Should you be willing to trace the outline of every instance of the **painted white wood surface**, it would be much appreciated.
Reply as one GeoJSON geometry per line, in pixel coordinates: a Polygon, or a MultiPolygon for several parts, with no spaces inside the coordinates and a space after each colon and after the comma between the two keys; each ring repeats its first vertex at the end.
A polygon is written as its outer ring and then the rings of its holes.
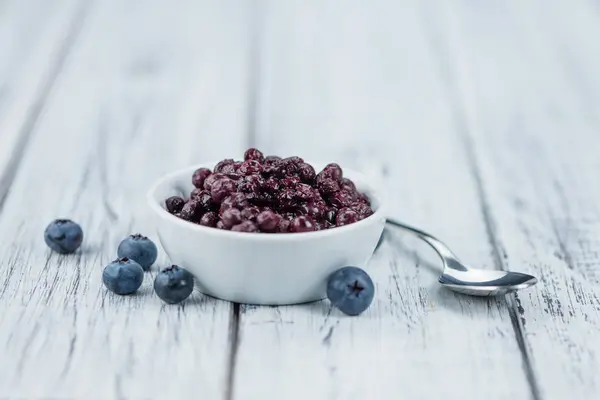
{"type": "MultiPolygon", "coordinates": [[[[309,159],[330,160],[366,171],[387,185],[392,216],[427,229],[446,240],[466,261],[483,268],[494,268],[478,197],[462,141],[457,134],[458,123],[423,20],[427,17],[417,3],[393,7],[389,2],[345,2],[343,10],[336,4],[316,2],[272,2],[266,12],[259,94],[258,145],[266,151],[284,155],[301,155],[309,159]]],[[[330,308],[327,301],[311,305],[274,308],[242,307],[234,389],[235,398],[331,399],[404,398],[501,399],[530,397],[530,389],[522,365],[522,359],[504,299],[474,300],[438,288],[439,261],[427,246],[405,235],[394,234],[367,266],[378,288],[373,306],[358,318],[349,318],[330,308]]]]}
{"type": "Polygon", "coordinates": [[[447,398],[532,399],[596,398],[599,391],[599,330],[598,253],[600,226],[598,167],[600,116],[600,15],[592,2],[504,2],[500,5],[442,1],[296,2],[181,1],[169,6],[159,1],[10,1],[0,3],[0,200],[8,193],[0,214],[0,398],[289,398],[447,398]],[[393,215],[442,237],[463,259],[474,266],[525,270],[541,276],[540,286],[506,299],[472,299],[441,290],[436,283],[438,261],[430,249],[407,235],[392,232],[368,266],[378,288],[373,307],[359,318],[345,317],[324,302],[292,307],[238,307],[197,294],[182,306],[166,307],[151,293],[152,272],[139,295],[122,298],[105,293],[100,280],[101,267],[113,258],[117,242],[128,233],[152,230],[144,202],[145,189],[157,175],[192,162],[240,154],[249,142],[270,152],[338,162],[362,170],[387,184],[393,215]],[[47,251],[41,236],[46,223],[61,215],[81,221],[87,236],[82,254],[61,258],[47,251]]]}
{"type": "Polygon", "coordinates": [[[600,392],[600,271],[598,253],[600,242],[600,184],[598,180],[600,145],[600,53],[600,15],[581,3],[548,2],[536,5],[516,1],[502,7],[472,9],[440,6],[441,16],[438,22],[449,44],[448,51],[453,55],[451,68],[465,115],[466,127],[481,175],[481,179],[494,229],[493,238],[501,252],[503,268],[521,269],[539,276],[541,280],[538,289],[517,295],[517,303],[531,356],[532,367],[543,399],[597,399],[600,392]],[[511,25],[499,35],[500,28],[511,25]]]}
{"type": "MultiPolygon", "coordinates": [[[[129,297],[113,296],[103,288],[100,277],[103,265],[115,258],[117,243],[129,233],[145,232],[155,239],[145,204],[145,192],[154,179],[173,169],[211,157],[220,157],[243,150],[246,93],[246,11],[230,2],[180,2],[177,7],[164,7],[164,1],[102,1],[90,5],[81,31],[67,57],[33,131],[0,218],[0,301],[2,309],[0,316],[0,398],[85,398],[89,399],[220,398],[227,383],[230,304],[197,294],[182,306],[164,306],[150,288],[154,273],[148,274],[140,293],[129,297]],[[80,222],[86,234],[82,253],[66,257],[49,253],[41,237],[46,224],[60,215],[80,222]]],[[[156,265],[164,267],[167,261],[162,256],[156,265]]]]}
{"type": "Polygon", "coordinates": [[[23,148],[33,128],[32,123],[39,113],[64,59],[64,53],[69,47],[80,26],[78,18],[85,10],[85,5],[73,0],[63,0],[51,2],[41,0],[4,2],[0,4],[0,171],[8,171],[0,180],[0,205],[11,183],[18,159],[19,149],[23,148]],[[17,149],[14,157],[12,149],[17,149]]]}

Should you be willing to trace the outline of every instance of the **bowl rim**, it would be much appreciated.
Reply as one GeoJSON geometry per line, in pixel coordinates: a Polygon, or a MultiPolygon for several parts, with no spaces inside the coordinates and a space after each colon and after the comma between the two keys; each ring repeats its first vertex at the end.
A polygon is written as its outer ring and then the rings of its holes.
{"type": "MultiPolygon", "coordinates": [[[[351,231],[375,222],[380,219],[384,219],[385,205],[383,198],[383,191],[379,188],[369,183],[363,185],[368,187],[369,196],[375,199],[378,205],[373,214],[366,218],[357,222],[347,225],[330,229],[318,231],[281,234],[272,234],[261,232],[239,232],[208,227],[190,222],[177,217],[171,214],[159,203],[155,197],[157,189],[167,182],[176,178],[185,173],[191,173],[199,168],[210,168],[217,163],[206,162],[187,166],[171,172],[164,175],[152,184],[146,195],[146,199],[152,211],[156,213],[158,217],[162,218],[167,222],[179,225],[184,228],[203,233],[226,237],[233,239],[245,239],[259,241],[285,241],[314,238],[316,239],[351,231]]],[[[365,175],[350,168],[344,168],[351,176],[359,178],[362,184],[366,179],[365,175]]],[[[310,162],[311,165],[325,165],[328,163],[310,162]]]]}

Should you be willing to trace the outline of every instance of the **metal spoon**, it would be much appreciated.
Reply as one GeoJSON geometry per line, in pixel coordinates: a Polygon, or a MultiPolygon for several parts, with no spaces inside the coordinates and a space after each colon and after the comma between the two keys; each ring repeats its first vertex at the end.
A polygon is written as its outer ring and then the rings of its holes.
{"type": "Polygon", "coordinates": [[[532,286],[537,283],[537,278],[530,275],[516,272],[492,270],[485,270],[469,268],[462,263],[451,251],[448,247],[439,240],[427,233],[420,230],[387,218],[387,223],[395,227],[401,228],[416,235],[430,245],[438,254],[442,260],[444,265],[443,273],[439,278],[439,282],[444,286],[454,291],[475,296],[491,296],[502,295],[532,286]]]}

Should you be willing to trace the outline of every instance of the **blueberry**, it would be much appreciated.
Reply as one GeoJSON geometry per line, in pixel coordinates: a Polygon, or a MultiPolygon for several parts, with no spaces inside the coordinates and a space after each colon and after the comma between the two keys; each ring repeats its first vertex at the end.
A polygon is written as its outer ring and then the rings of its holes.
{"type": "Polygon", "coordinates": [[[44,239],[47,245],[53,250],[59,253],[66,254],[75,252],[80,246],[83,240],[83,232],[81,227],[76,223],[67,219],[56,219],[47,226],[44,232],[44,239]]]}
{"type": "Polygon", "coordinates": [[[374,297],[374,285],[368,274],[360,268],[349,266],[340,269],[330,275],[327,285],[327,296],[333,305],[343,312],[348,315],[355,316],[367,309],[370,305],[374,297]]]}
{"type": "Polygon", "coordinates": [[[203,188],[205,179],[209,176],[210,176],[212,172],[209,169],[205,168],[199,168],[193,173],[192,180],[192,184],[197,188],[203,188]]]}
{"type": "Polygon", "coordinates": [[[258,232],[258,228],[255,223],[254,223],[250,221],[244,221],[239,224],[232,227],[231,229],[232,231],[243,232],[258,232]]]}
{"type": "Polygon", "coordinates": [[[122,295],[130,294],[138,290],[142,284],[144,277],[144,272],[141,266],[137,262],[125,257],[114,261],[106,266],[103,271],[102,276],[103,282],[107,289],[117,294],[122,295]]]}
{"type": "Polygon", "coordinates": [[[149,270],[152,264],[156,261],[158,253],[156,245],[148,238],[139,234],[135,234],[126,238],[119,244],[117,253],[119,258],[123,258],[125,257],[135,261],[145,270],[149,270]]]}
{"type": "Polygon", "coordinates": [[[340,209],[337,215],[336,220],[336,225],[338,226],[342,226],[351,224],[356,222],[360,220],[360,217],[358,213],[348,208],[342,208],[344,209],[340,209]]]}
{"type": "Polygon", "coordinates": [[[178,196],[172,196],[165,201],[166,208],[169,213],[174,214],[180,212],[183,207],[185,203],[184,199],[178,196]]]}
{"type": "Polygon", "coordinates": [[[181,268],[176,265],[172,265],[158,273],[154,281],[154,289],[159,298],[169,304],[175,304],[181,302],[190,296],[193,290],[194,284],[194,280],[192,274],[185,269],[181,268]]]}
{"type": "Polygon", "coordinates": [[[251,148],[246,151],[244,155],[244,159],[245,161],[252,160],[259,161],[257,162],[262,163],[264,162],[264,158],[263,153],[258,150],[254,148],[251,148]]]}
{"type": "Polygon", "coordinates": [[[276,231],[280,221],[281,217],[273,211],[267,210],[262,212],[256,217],[256,221],[262,232],[272,232],[276,231]]]}
{"type": "Polygon", "coordinates": [[[306,216],[298,216],[290,221],[289,232],[295,233],[315,231],[316,227],[315,223],[310,217],[306,216]]]}

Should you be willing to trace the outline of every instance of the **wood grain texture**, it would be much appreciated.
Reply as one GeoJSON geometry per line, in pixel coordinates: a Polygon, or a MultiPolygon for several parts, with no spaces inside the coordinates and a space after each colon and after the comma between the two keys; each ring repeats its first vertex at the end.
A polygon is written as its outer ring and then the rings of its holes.
{"type": "Polygon", "coordinates": [[[80,19],[86,12],[86,3],[69,0],[51,2],[32,0],[3,2],[0,6],[0,69],[0,210],[12,182],[24,148],[45,101],[77,33],[80,26],[80,19]]]}
{"type": "MultiPolygon", "coordinates": [[[[458,133],[459,125],[423,22],[426,17],[417,2],[399,7],[387,2],[343,2],[344,6],[333,2],[271,2],[265,10],[258,113],[257,145],[268,153],[301,155],[307,159],[332,161],[364,171],[387,185],[391,215],[440,235],[467,262],[483,268],[493,268],[494,264],[475,183],[458,133]]],[[[239,399],[275,397],[293,399],[442,398],[528,398],[531,392],[505,301],[501,299],[473,299],[442,290],[438,285],[439,261],[427,246],[410,237],[394,233],[367,266],[376,284],[377,295],[371,308],[358,318],[345,317],[325,302],[289,307],[242,307],[235,378],[234,397],[239,399]]]]}
{"type": "Polygon", "coordinates": [[[518,294],[516,302],[540,395],[544,399],[597,398],[600,387],[600,339],[600,281],[598,251],[600,244],[600,187],[598,183],[600,144],[600,79],[597,72],[600,67],[600,16],[590,3],[546,2],[542,5],[516,1],[491,8],[445,7],[440,1],[437,8],[440,17],[432,23],[443,29],[452,57],[451,74],[458,83],[458,99],[465,116],[467,139],[476,159],[491,219],[492,238],[500,254],[503,267],[533,273],[542,279],[534,290],[518,294]]]}
{"type": "MultiPolygon", "coordinates": [[[[191,163],[242,152],[246,119],[247,55],[245,8],[235,8],[233,2],[178,2],[177,6],[164,7],[161,1],[114,1],[93,3],[81,31],[42,110],[0,216],[0,354],[0,397],[19,398],[161,399],[170,398],[222,398],[225,392],[228,364],[231,304],[196,294],[181,306],[165,306],[153,293],[151,285],[155,272],[149,273],[138,294],[122,298],[108,293],[101,284],[101,267],[116,257],[116,248],[123,236],[140,231],[156,239],[145,203],[145,192],[154,179],[169,171],[191,163]],[[46,224],[58,216],[71,217],[83,226],[86,237],[81,251],[71,257],[51,254],[41,238],[46,224]]],[[[156,265],[165,266],[168,260],[161,255],[156,265]]]]}

